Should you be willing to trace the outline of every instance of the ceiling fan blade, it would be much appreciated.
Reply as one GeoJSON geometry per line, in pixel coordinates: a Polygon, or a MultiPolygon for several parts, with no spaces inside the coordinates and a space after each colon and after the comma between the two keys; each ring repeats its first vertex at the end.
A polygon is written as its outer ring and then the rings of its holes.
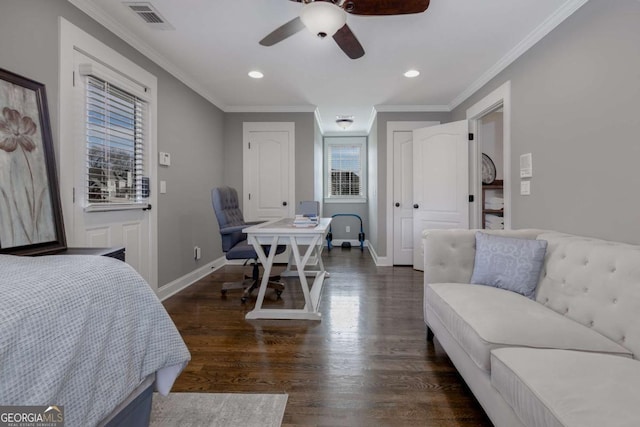
{"type": "Polygon", "coordinates": [[[336,42],[341,49],[352,59],[357,59],[363,56],[365,52],[362,46],[346,23],[344,26],[335,33],[333,37],[336,42]]]}
{"type": "Polygon", "coordinates": [[[421,13],[427,10],[431,0],[405,0],[401,1],[391,0],[347,0],[344,4],[344,9],[351,14],[360,15],[395,15],[421,13]]]}
{"type": "Polygon", "coordinates": [[[259,43],[264,46],[271,46],[295,34],[305,28],[304,24],[302,22],[298,16],[290,21],[279,27],[275,30],[262,39],[259,43]]]}

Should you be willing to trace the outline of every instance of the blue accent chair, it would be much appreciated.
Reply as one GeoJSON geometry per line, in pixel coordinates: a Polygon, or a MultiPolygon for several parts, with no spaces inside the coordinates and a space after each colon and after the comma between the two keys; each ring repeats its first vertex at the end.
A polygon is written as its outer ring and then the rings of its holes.
{"type": "MultiPolygon", "coordinates": [[[[221,292],[224,297],[229,289],[243,289],[242,302],[246,302],[252,291],[260,286],[260,279],[257,253],[251,244],[247,243],[247,235],[241,232],[244,228],[263,222],[245,222],[242,212],[239,207],[239,200],[236,190],[227,186],[212,189],[211,194],[213,208],[219,225],[222,242],[222,248],[227,260],[245,260],[245,265],[252,259],[253,269],[252,274],[241,281],[224,283],[221,292]]],[[[274,289],[278,298],[284,290],[284,284],[280,282],[280,276],[270,276],[268,287],[274,289]]],[[[286,250],[286,245],[277,245],[276,254],[280,254],[286,250]]],[[[269,247],[264,247],[267,256],[269,252],[269,247]]]]}

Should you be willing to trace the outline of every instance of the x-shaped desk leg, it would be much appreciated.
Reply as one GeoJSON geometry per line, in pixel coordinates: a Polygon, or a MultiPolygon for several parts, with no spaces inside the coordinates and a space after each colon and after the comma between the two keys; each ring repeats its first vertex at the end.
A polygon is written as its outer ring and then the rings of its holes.
{"type": "Polygon", "coordinates": [[[262,306],[274,260],[277,246],[279,240],[283,236],[274,236],[270,245],[265,245],[270,247],[268,257],[263,247],[258,242],[254,236],[249,236],[249,241],[254,247],[260,261],[263,265],[264,271],[254,310],[254,314],[249,313],[247,318],[253,318],[258,317],[257,312],[269,312],[278,318],[308,318],[319,319],[320,315],[318,312],[321,288],[325,275],[324,267],[318,246],[323,236],[313,236],[311,241],[304,245],[308,245],[304,255],[301,256],[300,250],[295,236],[286,236],[289,240],[289,245],[297,266],[297,271],[306,304],[302,310],[285,310],[273,309],[263,310],[262,306]],[[318,256],[320,271],[305,272],[304,268],[311,256],[314,252],[318,256]],[[314,285],[310,291],[306,276],[307,274],[315,276],[314,285]],[[307,316],[300,317],[301,313],[307,313],[307,316]]]}

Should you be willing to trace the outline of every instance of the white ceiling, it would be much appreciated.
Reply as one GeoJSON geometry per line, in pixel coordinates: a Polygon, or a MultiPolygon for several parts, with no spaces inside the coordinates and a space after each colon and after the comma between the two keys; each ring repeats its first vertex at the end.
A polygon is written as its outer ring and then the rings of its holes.
{"type": "Polygon", "coordinates": [[[69,0],[223,110],[229,112],[254,111],[315,111],[324,134],[343,133],[335,124],[336,115],[354,115],[355,122],[348,133],[368,134],[375,111],[450,111],[586,2],[581,0],[433,0],[425,13],[413,15],[374,17],[348,15],[348,24],[365,49],[365,56],[357,60],[350,60],[329,37],[322,40],[305,30],[271,47],[260,46],[258,42],[274,29],[297,16],[303,5],[287,0],[153,0],[149,1],[175,29],[167,31],[152,29],[118,0],[69,0]],[[265,78],[258,80],[250,79],[246,74],[253,69],[263,71],[265,78]],[[404,78],[403,73],[410,68],[420,70],[420,76],[413,79],[404,78]]]}

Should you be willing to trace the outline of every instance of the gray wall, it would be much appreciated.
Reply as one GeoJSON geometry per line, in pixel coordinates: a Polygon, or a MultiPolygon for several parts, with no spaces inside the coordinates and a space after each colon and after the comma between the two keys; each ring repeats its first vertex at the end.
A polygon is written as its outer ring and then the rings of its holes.
{"type": "Polygon", "coordinates": [[[640,46],[640,3],[636,0],[591,0],[478,92],[453,111],[453,120],[464,119],[467,108],[510,79],[512,96],[511,153],[513,220],[513,228],[536,227],[640,244],[640,200],[637,196],[640,182],[637,171],[640,158],[640,46]],[[519,155],[530,152],[533,156],[533,177],[531,181],[532,196],[519,196],[519,155]]]}
{"type": "MultiPolygon", "coordinates": [[[[323,214],[326,217],[330,217],[335,214],[354,214],[359,216],[362,220],[365,237],[368,238],[369,234],[368,226],[369,218],[369,202],[365,203],[324,203],[323,214]]],[[[358,240],[358,234],[360,231],[360,221],[354,217],[337,217],[333,219],[331,226],[333,239],[340,240],[358,240]],[[350,226],[350,231],[346,232],[346,226],[350,226]]]]}
{"type": "Polygon", "coordinates": [[[394,113],[378,113],[377,118],[377,158],[378,164],[377,187],[378,191],[377,218],[377,223],[371,223],[369,227],[377,229],[377,244],[373,247],[380,258],[389,255],[386,250],[387,242],[387,204],[394,202],[390,200],[391,194],[391,190],[387,190],[387,123],[391,121],[439,121],[443,123],[451,121],[451,114],[445,112],[441,113],[433,112],[402,112],[394,113]]]}
{"type": "Polygon", "coordinates": [[[235,188],[241,197],[243,188],[243,122],[295,122],[295,202],[306,200],[314,200],[314,150],[316,125],[313,113],[226,113],[224,119],[224,164],[228,166],[224,168],[224,180],[225,184],[235,188]]]}
{"type": "MultiPolygon", "coordinates": [[[[218,109],[65,0],[2,0],[0,7],[0,67],[46,84],[52,129],[56,153],[59,159],[58,121],[59,79],[58,16],[63,17],[158,77],[158,149],[172,153],[172,164],[169,168],[159,167],[158,178],[167,181],[168,193],[159,196],[158,219],[159,287],[222,255],[217,227],[209,202],[209,188],[222,184],[222,141],[223,113],[218,109]],[[199,262],[193,261],[193,248],[196,244],[203,248],[203,257],[199,262]]],[[[158,189],[157,182],[152,184],[152,192],[158,189]]]]}

